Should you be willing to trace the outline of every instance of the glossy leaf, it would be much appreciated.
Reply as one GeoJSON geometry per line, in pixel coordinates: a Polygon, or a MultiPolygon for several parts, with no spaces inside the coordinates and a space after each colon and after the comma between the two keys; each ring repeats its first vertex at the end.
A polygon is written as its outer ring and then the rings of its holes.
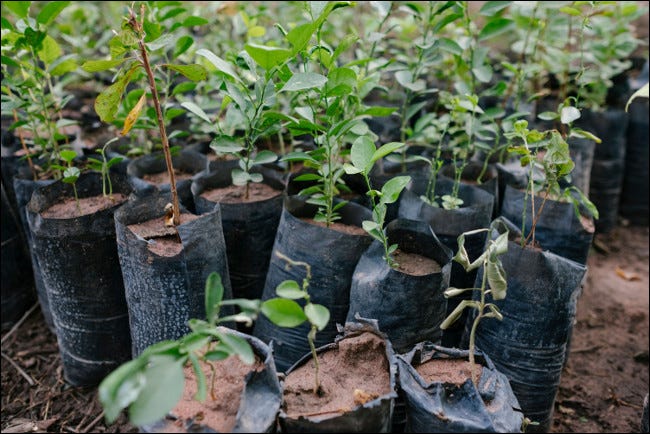
{"type": "Polygon", "coordinates": [[[563,124],[569,124],[580,118],[581,116],[580,110],[572,106],[562,107],[561,112],[560,119],[563,124]]]}
{"type": "Polygon", "coordinates": [[[358,169],[367,174],[370,170],[372,166],[372,159],[373,155],[377,149],[373,141],[366,136],[361,136],[356,139],[352,145],[350,153],[350,160],[353,166],[358,169]]]}
{"type": "Polygon", "coordinates": [[[404,147],[406,143],[400,142],[390,142],[383,145],[373,153],[371,160],[373,163],[382,158],[404,147]]]}
{"type": "Polygon", "coordinates": [[[327,78],[320,74],[309,72],[305,72],[303,73],[296,73],[288,80],[280,91],[297,91],[320,87],[321,87],[327,82],[327,78]]]}
{"type": "Polygon", "coordinates": [[[411,180],[411,176],[396,176],[385,183],[381,190],[382,194],[380,201],[381,203],[386,204],[394,203],[399,197],[402,191],[408,184],[411,180]]]}
{"type": "Polygon", "coordinates": [[[81,173],[78,167],[70,167],[65,169],[63,175],[62,182],[67,183],[73,183],[77,181],[81,173]]]}
{"type": "Polygon", "coordinates": [[[181,106],[185,108],[197,116],[209,123],[212,123],[211,119],[208,116],[199,106],[194,103],[190,101],[186,101],[182,103],[181,102],[181,106]]]}
{"type": "Polygon", "coordinates": [[[113,84],[100,93],[97,97],[94,106],[96,112],[104,122],[111,122],[114,118],[118,110],[118,107],[127,84],[138,66],[133,66],[129,71],[124,74],[113,84]]]}
{"type": "Polygon", "coordinates": [[[478,36],[478,41],[484,41],[504,33],[508,31],[513,28],[515,23],[511,20],[506,18],[498,18],[487,22],[487,23],[481,30],[478,36]]]}
{"type": "Polygon", "coordinates": [[[45,4],[37,16],[36,20],[39,24],[48,25],[72,2],[69,1],[52,1],[44,3],[45,4]]]}
{"type": "Polygon", "coordinates": [[[110,69],[120,65],[126,60],[124,59],[112,59],[110,60],[101,60],[87,61],[81,66],[84,71],[91,72],[98,72],[110,69]]]}
{"type": "Polygon", "coordinates": [[[217,136],[211,143],[209,147],[219,154],[224,153],[236,153],[241,151],[245,148],[238,143],[234,139],[227,136],[217,136]]]}
{"type": "Polygon", "coordinates": [[[176,41],[174,53],[174,57],[177,57],[184,53],[192,46],[194,42],[193,38],[187,35],[183,35],[176,41]]]}
{"type": "Polygon", "coordinates": [[[179,65],[175,64],[164,64],[167,68],[178,72],[187,78],[195,82],[201,81],[207,79],[207,70],[202,66],[198,64],[179,65]]]}
{"type": "Polygon", "coordinates": [[[482,6],[479,11],[480,14],[486,16],[492,16],[496,14],[508,6],[513,2],[511,1],[486,1],[482,6]]]}
{"type": "Polygon", "coordinates": [[[250,345],[245,339],[230,333],[226,332],[219,332],[218,335],[221,342],[232,350],[234,354],[238,356],[243,363],[250,365],[255,361],[255,356],[253,350],[250,345]]]}
{"type": "Polygon", "coordinates": [[[20,18],[26,18],[29,12],[30,6],[32,2],[30,1],[7,1],[3,3],[3,7],[4,6],[14,14],[20,18]]]}
{"type": "Polygon", "coordinates": [[[275,153],[269,150],[263,150],[258,152],[253,160],[253,164],[258,165],[271,163],[276,161],[278,157],[275,153]]]}
{"type": "Polygon", "coordinates": [[[327,325],[329,321],[330,317],[330,312],[325,306],[318,304],[311,303],[307,303],[305,306],[304,311],[310,323],[316,326],[319,331],[323,330],[327,325]]]}
{"type": "Polygon", "coordinates": [[[294,300],[299,299],[305,298],[306,293],[303,291],[295,280],[285,280],[279,284],[276,288],[276,294],[281,297],[294,300]]]}
{"type": "Polygon", "coordinates": [[[196,54],[206,58],[217,70],[233,78],[238,81],[242,81],[229,63],[222,59],[211,51],[203,48],[196,51],[196,54]]]}
{"type": "Polygon", "coordinates": [[[246,44],[244,48],[245,50],[253,59],[258,65],[267,71],[271,70],[272,68],[281,64],[291,55],[291,51],[283,48],[267,46],[255,44],[246,44]]]}
{"type": "Polygon", "coordinates": [[[307,318],[303,310],[299,304],[293,300],[281,298],[273,298],[262,303],[261,308],[261,312],[273,323],[281,327],[295,327],[303,323],[307,318]]]}

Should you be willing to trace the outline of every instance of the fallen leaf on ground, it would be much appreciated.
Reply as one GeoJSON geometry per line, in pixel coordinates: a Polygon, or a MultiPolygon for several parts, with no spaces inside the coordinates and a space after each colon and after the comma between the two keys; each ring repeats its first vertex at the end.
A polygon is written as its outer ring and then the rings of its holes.
{"type": "Polygon", "coordinates": [[[640,276],[636,273],[628,273],[618,266],[615,269],[616,274],[623,279],[629,281],[641,280],[640,276]]]}

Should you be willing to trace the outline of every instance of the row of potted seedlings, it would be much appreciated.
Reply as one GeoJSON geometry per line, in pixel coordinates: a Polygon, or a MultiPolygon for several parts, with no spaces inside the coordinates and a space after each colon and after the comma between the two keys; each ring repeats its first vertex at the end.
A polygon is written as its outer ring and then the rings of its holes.
{"type": "MultiPolygon", "coordinates": [[[[82,162],[57,133],[56,123],[42,139],[45,152],[20,169],[47,168],[58,175],[59,182],[16,179],[12,183],[27,235],[41,308],[57,335],[66,380],[73,385],[100,385],[100,398],[111,421],[127,406],[132,421],[147,431],[170,410],[188,430],[204,424],[218,431],[270,431],[278,424],[285,431],[426,431],[432,426],[445,431],[516,431],[532,420],[529,429],[548,430],[594,228],[595,207],[577,186],[566,182],[582,149],[570,146],[567,138],[598,139],[573,123],[581,117],[573,98],[561,98],[556,110],[543,112],[539,116],[560,126],[537,129],[516,114],[508,118],[491,115],[472,87],[464,96],[440,96],[437,114],[425,112],[428,84],[421,80],[432,52],[420,44],[418,61],[394,72],[394,79],[407,90],[399,118],[399,138],[377,140],[395,108],[365,105],[364,100],[379,83],[379,74],[346,61],[346,50],[358,42],[351,36],[325,54],[322,28],[346,1],[308,6],[309,18],[284,34],[287,48],[251,43],[231,62],[202,47],[196,53],[205,63],[153,63],[167,42],[147,37],[152,28],[144,8],[128,13],[121,30],[110,40],[111,58],[84,62],[86,72],[117,70],[114,82],[98,95],[93,106],[101,121],[112,122],[118,114],[126,90],[143,83],[141,91],[126,94],[133,100],[121,126],[123,137],[143,122],[162,143],[162,153],[125,161],[114,141],[84,160],[94,172],[81,173],[82,162]],[[212,132],[210,141],[175,152],[165,126],[172,118],[159,93],[164,74],[176,74],[198,84],[216,75],[224,113],[215,114],[186,99],[180,105],[212,132]],[[474,142],[496,141],[489,154],[506,148],[495,139],[505,139],[519,170],[510,172],[505,160],[494,168],[487,157],[477,163],[474,142]],[[271,149],[284,149],[283,133],[304,139],[279,157],[271,149]],[[208,407],[225,407],[229,414],[213,422],[208,419],[208,407]],[[192,407],[175,407],[181,396],[197,398],[205,407],[192,407]],[[438,144],[423,152],[411,144],[433,137],[438,144]],[[463,175],[477,172],[478,187],[463,181],[463,175]],[[452,367],[466,373],[454,381],[445,375],[452,367]],[[278,101],[286,97],[292,102],[285,112],[277,110],[278,101]],[[272,136],[280,142],[263,149],[258,144],[272,136]],[[368,116],[380,122],[373,133],[368,116]],[[167,173],[156,187],[155,173],[167,173]],[[345,361],[343,372],[331,370],[345,361]],[[150,97],[154,110],[144,108],[150,97]],[[226,132],[227,123],[239,126],[226,132]]],[[[411,9],[426,18],[426,31],[444,28],[445,14],[461,14],[469,32],[473,63],[486,62],[475,42],[492,34],[475,34],[463,4],[439,5],[433,3],[411,9]]],[[[41,51],[31,53],[47,65],[55,62],[45,29],[62,9],[51,6],[32,23],[43,36],[41,51]]],[[[503,27],[501,2],[487,2],[485,16],[503,27]]],[[[445,43],[446,50],[460,51],[454,61],[466,62],[462,48],[445,43]]],[[[52,74],[36,65],[31,71],[39,80],[52,74]]],[[[40,93],[52,97],[46,80],[40,93]]],[[[392,7],[383,10],[383,24],[392,12],[392,7]]],[[[24,26],[22,45],[30,43],[24,26]]],[[[484,76],[478,69],[469,83],[484,76]]],[[[30,11],[14,11],[23,19],[30,11]]]]}

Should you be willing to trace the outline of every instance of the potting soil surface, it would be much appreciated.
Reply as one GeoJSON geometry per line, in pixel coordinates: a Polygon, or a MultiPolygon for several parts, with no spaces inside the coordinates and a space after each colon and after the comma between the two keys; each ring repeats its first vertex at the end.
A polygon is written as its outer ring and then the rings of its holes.
{"type": "MultiPolygon", "coordinates": [[[[600,251],[592,248],[588,262],[589,268],[583,292],[578,303],[577,321],[573,333],[570,355],[562,376],[555,407],[552,432],[582,432],[586,433],[639,432],[643,399],[648,390],[648,334],[649,329],[648,312],[648,272],[649,250],[647,227],[617,227],[608,237],[597,235],[597,245],[601,247],[600,251]]],[[[128,423],[124,413],[114,424],[106,425],[97,396],[97,388],[74,388],[65,385],[56,339],[44,324],[40,311],[37,306],[16,329],[2,334],[2,364],[1,429],[3,433],[22,432],[137,432],[136,428],[128,423]]]]}

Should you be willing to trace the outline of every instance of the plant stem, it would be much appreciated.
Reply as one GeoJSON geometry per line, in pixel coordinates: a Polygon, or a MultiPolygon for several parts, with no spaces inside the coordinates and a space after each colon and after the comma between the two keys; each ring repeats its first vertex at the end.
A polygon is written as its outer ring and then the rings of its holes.
{"type": "MultiPolygon", "coordinates": [[[[143,38],[140,38],[138,42],[142,58],[142,63],[147,75],[155,109],[166,163],[170,180],[170,187],[172,199],[173,225],[177,227],[180,223],[180,209],[175,177],[170,148],[166,132],[161,108],[154,76],[150,65],[147,50],[143,38]]],[[[144,5],[141,6],[144,10],[144,5]]]]}
{"type": "Polygon", "coordinates": [[[482,318],[485,305],[485,291],[487,275],[486,269],[487,261],[485,259],[483,267],[483,272],[481,288],[481,298],[479,306],[477,310],[478,314],[474,320],[470,333],[469,344],[469,358],[472,381],[477,388],[478,386],[478,379],[476,374],[475,359],[475,347],[476,331],[479,323],[482,318]]]}
{"type": "Polygon", "coordinates": [[[319,361],[314,342],[317,329],[316,325],[312,325],[310,331],[308,335],[308,340],[312,356],[314,363],[314,368],[315,370],[314,375],[315,383],[314,387],[314,391],[313,391],[315,395],[320,395],[321,386],[319,378],[319,361]]]}

